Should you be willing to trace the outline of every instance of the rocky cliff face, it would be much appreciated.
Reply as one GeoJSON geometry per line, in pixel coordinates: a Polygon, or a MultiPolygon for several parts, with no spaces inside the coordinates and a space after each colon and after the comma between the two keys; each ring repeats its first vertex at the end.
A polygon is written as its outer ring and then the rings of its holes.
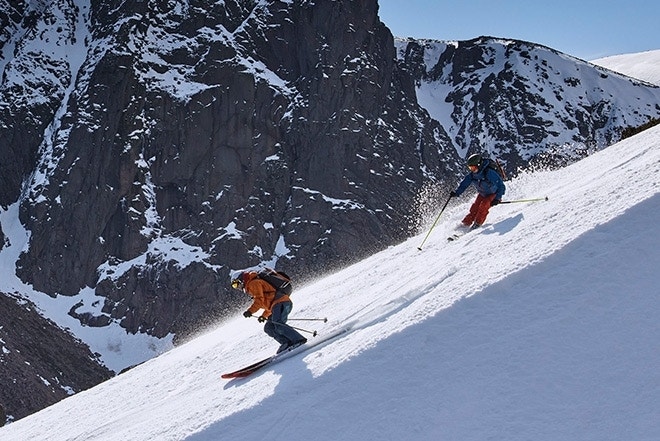
{"type": "Polygon", "coordinates": [[[378,18],[377,0],[260,1],[232,0],[218,1],[0,0],[0,237],[4,291],[27,297],[49,296],[72,305],[68,310],[81,326],[125,328],[126,332],[181,338],[238,308],[246,299],[228,289],[230,272],[265,264],[283,269],[299,281],[366,255],[408,237],[414,227],[420,189],[428,183],[447,190],[464,171],[462,157],[469,152],[485,150],[497,154],[511,172],[557,147],[599,148],[615,140],[623,126],[645,122],[646,116],[660,116],[658,90],[610,73],[534,44],[485,40],[455,43],[396,41],[378,18]]]}
{"type": "MultiPolygon", "coordinates": [[[[10,421],[19,419],[68,396],[89,388],[113,376],[111,371],[100,366],[98,357],[90,352],[88,347],[81,341],[40,316],[33,305],[3,293],[0,297],[0,314],[2,321],[0,327],[0,376],[2,380],[2,387],[0,391],[0,417],[6,412],[6,416],[10,421]]],[[[0,419],[0,427],[5,421],[4,417],[0,419]]]]}
{"type": "Polygon", "coordinates": [[[100,313],[79,315],[95,326],[118,320],[129,332],[148,332],[157,336],[184,333],[205,318],[217,317],[238,301],[226,288],[230,271],[278,261],[297,277],[365,254],[406,236],[409,205],[421,180],[451,175],[458,156],[439,125],[432,122],[410,97],[412,77],[396,61],[392,36],[378,19],[376,1],[298,3],[226,1],[209,6],[207,2],[60,2],[16,3],[13,36],[14,56],[5,61],[3,89],[3,130],[15,138],[3,149],[13,167],[3,188],[3,204],[21,199],[21,221],[31,233],[30,246],[18,263],[18,277],[46,295],[75,295],[88,286],[107,299],[100,313]]]}

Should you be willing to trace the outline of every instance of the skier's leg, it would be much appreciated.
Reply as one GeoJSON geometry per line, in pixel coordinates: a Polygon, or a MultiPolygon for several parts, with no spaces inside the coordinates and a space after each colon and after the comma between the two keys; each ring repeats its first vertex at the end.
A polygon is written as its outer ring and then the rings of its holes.
{"type": "Polygon", "coordinates": [[[264,332],[281,344],[286,344],[290,343],[288,339],[276,332],[276,325],[275,325],[270,321],[269,321],[265,324],[264,328],[264,332]]]}
{"type": "Polygon", "coordinates": [[[281,344],[291,344],[291,341],[279,332],[279,325],[276,325],[275,318],[279,318],[279,314],[276,315],[276,313],[279,309],[277,304],[273,309],[271,315],[268,320],[264,326],[264,332],[281,344]]]}
{"type": "Polygon", "coordinates": [[[471,206],[469,212],[462,221],[463,225],[470,226],[474,221],[476,216],[479,209],[480,201],[480,196],[479,194],[471,206]]]}
{"type": "Polygon", "coordinates": [[[475,217],[475,224],[482,225],[485,221],[489,212],[493,198],[495,197],[495,193],[487,196],[479,196],[480,201],[476,216],[475,217]]]}
{"type": "Polygon", "coordinates": [[[292,309],[292,301],[286,301],[278,304],[273,307],[271,318],[271,322],[275,327],[274,333],[275,332],[290,342],[295,343],[305,339],[299,332],[285,324],[292,309]]]}

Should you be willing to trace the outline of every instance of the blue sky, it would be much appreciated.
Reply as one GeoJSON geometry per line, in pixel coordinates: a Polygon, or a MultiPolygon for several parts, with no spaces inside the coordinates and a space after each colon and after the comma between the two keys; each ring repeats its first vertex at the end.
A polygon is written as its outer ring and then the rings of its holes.
{"type": "Polygon", "coordinates": [[[571,0],[534,1],[530,0],[509,0],[505,1],[489,0],[378,0],[380,6],[379,15],[395,36],[447,40],[466,40],[483,35],[519,39],[541,44],[571,55],[587,60],[608,56],[660,49],[660,0],[571,0]]]}

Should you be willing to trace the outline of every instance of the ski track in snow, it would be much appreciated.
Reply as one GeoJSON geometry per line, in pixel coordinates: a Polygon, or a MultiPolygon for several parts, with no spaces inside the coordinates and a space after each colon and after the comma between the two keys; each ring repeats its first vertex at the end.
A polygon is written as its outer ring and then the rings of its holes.
{"type": "Polygon", "coordinates": [[[657,276],[660,236],[655,231],[660,202],[660,126],[608,148],[562,170],[524,175],[507,184],[506,200],[548,196],[549,201],[494,206],[484,227],[450,243],[445,240],[470,206],[472,192],[448,207],[421,252],[417,249],[426,232],[299,289],[293,295],[295,317],[329,317],[329,323],[290,322],[323,333],[354,320],[353,332],[241,380],[220,380],[220,374],[270,355],[277,346],[253,319],[234,318],[191,341],[102,384],[0,429],[0,440],[274,440],[449,439],[472,440],[655,440],[660,439],[660,336],[657,276]]]}

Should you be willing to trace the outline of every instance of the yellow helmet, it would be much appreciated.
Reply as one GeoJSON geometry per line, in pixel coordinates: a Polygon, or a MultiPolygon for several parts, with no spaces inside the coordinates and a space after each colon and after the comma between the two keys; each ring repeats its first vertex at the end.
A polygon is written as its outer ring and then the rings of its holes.
{"type": "Polygon", "coordinates": [[[237,289],[242,290],[244,287],[243,277],[243,273],[239,273],[236,277],[232,279],[231,284],[232,289],[237,289]]]}

